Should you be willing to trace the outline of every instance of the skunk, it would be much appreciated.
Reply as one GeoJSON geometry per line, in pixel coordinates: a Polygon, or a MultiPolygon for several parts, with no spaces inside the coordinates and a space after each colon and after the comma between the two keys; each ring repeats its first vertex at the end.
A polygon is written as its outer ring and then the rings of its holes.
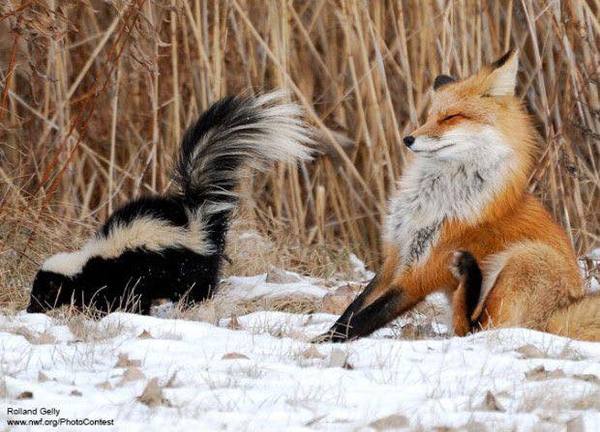
{"type": "Polygon", "coordinates": [[[262,171],[273,161],[291,162],[310,158],[310,133],[300,117],[298,105],[281,102],[282,93],[275,92],[256,97],[229,96],[213,104],[184,134],[175,170],[174,180],[177,191],[163,196],[146,196],[133,200],[114,212],[99,230],[79,251],[54,255],[44,262],[34,280],[27,312],[44,312],[67,303],[77,308],[92,307],[102,313],[119,308],[148,315],[153,299],[167,298],[192,304],[210,297],[216,290],[230,218],[239,198],[235,191],[242,178],[243,168],[248,166],[262,171]]]}

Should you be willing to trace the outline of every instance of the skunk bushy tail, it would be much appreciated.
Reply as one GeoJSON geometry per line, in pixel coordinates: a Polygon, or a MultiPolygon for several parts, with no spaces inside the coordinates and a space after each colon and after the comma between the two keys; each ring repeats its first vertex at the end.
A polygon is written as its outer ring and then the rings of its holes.
{"type": "Polygon", "coordinates": [[[295,104],[281,102],[284,94],[279,91],[255,97],[249,96],[237,96],[227,97],[213,104],[186,132],[184,136],[176,169],[176,181],[187,207],[207,222],[213,233],[226,231],[229,214],[237,206],[238,198],[235,190],[241,179],[243,166],[249,166],[261,171],[274,161],[291,162],[310,157],[309,139],[308,129],[300,117],[300,108],[295,104]]]}

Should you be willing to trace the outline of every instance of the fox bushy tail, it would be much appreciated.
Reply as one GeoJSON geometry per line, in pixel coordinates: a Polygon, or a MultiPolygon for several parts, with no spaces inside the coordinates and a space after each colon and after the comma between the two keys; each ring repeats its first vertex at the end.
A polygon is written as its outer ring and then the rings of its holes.
{"type": "Polygon", "coordinates": [[[548,322],[548,331],[555,334],[581,340],[594,341],[600,341],[600,292],[593,294],[588,294],[575,302],[554,312],[548,322]]]}
{"type": "Polygon", "coordinates": [[[296,104],[282,102],[283,92],[274,92],[255,97],[249,96],[233,96],[222,99],[212,105],[186,132],[183,139],[176,168],[176,181],[188,206],[193,209],[201,206],[204,214],[229,213],[237,205],[238,197],[235,191],[243,172],[242,168],[248,166],[261,171],[274,161],[291,162],[310,158],[310,135],[306,126],[300,117],[301,111],[296,104]]]}

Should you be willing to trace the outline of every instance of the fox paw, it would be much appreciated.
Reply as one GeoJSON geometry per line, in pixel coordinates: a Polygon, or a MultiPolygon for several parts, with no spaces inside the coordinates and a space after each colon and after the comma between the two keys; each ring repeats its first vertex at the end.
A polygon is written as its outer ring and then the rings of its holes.
{"type": "Polygon", "coordinates": [[[458,250],[458,251],[453,252],[449,266],[450,270],[456,279],[461,279],[468,273],[469,269],[476,265],[477,265],[475,257],[471,253],[467,251],[458,250]]]}

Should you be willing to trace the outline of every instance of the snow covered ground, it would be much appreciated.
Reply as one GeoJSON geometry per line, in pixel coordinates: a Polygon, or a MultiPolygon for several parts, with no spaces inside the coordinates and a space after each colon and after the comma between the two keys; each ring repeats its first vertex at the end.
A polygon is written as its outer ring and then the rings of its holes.
{"type": "MultiPolygon", "coordinates": [[[[232,318],[222,318],[213,323],[114,313],[98,321],[79,319],[62,320],[34,313],[0,317],[0,430],[115,430],[142,431],[187,430],[191,431],[416,430],[600,431],[600,344],[580,342],[524,329],[511,329],[483,332],[462,339],[448,336],[446,325],[423,314],[414,314],[365,339],[346,344],[311,345],[307,340],[329,328],[336,315],[260,311],[232,318]],[[426,328],[426,339],[406,340],[415,328],[426,328]],[[47,426],[9,426],[8,421],[40,421],[47,426]],[[76,426],[76,422],[102,421],[110,425],[76,426]]],[[[267,282],[267,277],[229,278],[231,299],[300,294],[321,297],[332,289],[318,286],[318,281],[299,278],[285,271],[279,283],[267,282]]],[[[441,301],[438,297],[429,300],[439,310],[441,301]]]]}

